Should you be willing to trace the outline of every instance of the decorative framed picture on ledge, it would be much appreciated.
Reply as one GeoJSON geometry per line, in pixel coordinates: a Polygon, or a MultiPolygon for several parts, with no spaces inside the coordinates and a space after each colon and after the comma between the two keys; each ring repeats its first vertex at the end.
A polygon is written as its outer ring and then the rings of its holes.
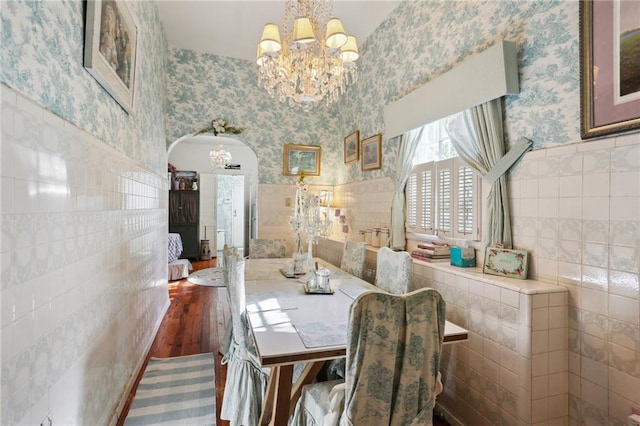
{"type": "Polygon", "coordinates": [[[286,176],[295,176],[300,175],[303,170],[306,176],[320,176],[321,158],[321,146],[313,146],[289,144],[285,144],[283,151],[283,174],[286,176]]]}
{"type": "Polygon", "coordinates": [[[367,171],[381,168],[381,147],[382,137],[380,133],[362,140],[361,145],[361,171],[367,171]]]}
{"type": "Polygon", "coordinates": [[[581,134],[583,139],[640,129],[640,68],[638,64],[640,57],[640,2],[634,1],[604,0],[592,1],[579,1],[580,14],[581,134]]]}
{"type": "Polygon", "coordinates": [[[359,135],[359,131],[356,131],[344,138],[344,163],[347,164],[355,162],[359,159],[359,142],[360,144],[359,135]]]}
{"type": "Polygon", "coordinates": [[[87,70],[99,83],[120,105],[129,114],[134,113],[134,97],[137,50],[138,25],[127,4],[124,0],[95,0],[86,2],[86,26],[84,53],[84,65],[87,70]]]}

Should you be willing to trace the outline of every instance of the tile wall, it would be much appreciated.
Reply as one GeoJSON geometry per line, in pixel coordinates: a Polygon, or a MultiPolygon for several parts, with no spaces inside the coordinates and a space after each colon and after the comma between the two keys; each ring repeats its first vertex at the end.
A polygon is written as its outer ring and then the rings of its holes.
{"type": "Polygon", "coordinates": [[[568,293],[565,288],[534,281],[507,280],[484,275],[476,268],[463,269],[445,265],[436,267],[422,262],[414,261],[412,288],[433,287],[440,292],[447,303],[447,319],[469,330],[469,341],[444,346],[441,368],[445,388],[437,403],[451,416],[449,420],[451,424],[485,425],[525,425],[568,424],[568,365],[568,293]]]}
{"type": "Polygon", "coordinates": [[[1,425],[38,424],[51,413],[55,424],[108,424],[114,420],[145,355],[168,304],[166,249],[167,221],[166,217],[167,179],[146,169],[92,136],[3,85],[2,90],[2,116],[0,210],[1,243],[0,247],[1,305],[1,425]]]}
{"type": "MultiPolygon", "coordinates": [[[[257,207],[257,237],[268,239],[283,239],[287,240],[288,250],[288,255],[292,255],[295,244],[295,239],[290,224],[290,220],[292,213],[294,198],[295,200],[296,186],[292,177],[292,183],[287,185],[279,184],[262,184],[258,185],[257,207]]],[[[316,193],[324,189],[332,189],[328,186],[308,185],[309,191],[316,193]]],[[[305,245],[303,252],[308,251],[305,245]]],[[[303,240],[303,244],[306,244],[306,240],[303,240]]]]}
{"type": "Polygon", "coordinates": [[[632,405],[640,407],[640,287],[639,283],[640,259],[640,133],[536,151],[527,154],[509,177],[513,218],[514,246],[528,250],[532,255],[531,273],[535,276],[568,288],[570,293],[569,304],[569,405],[572,424],[601,424],[624,425],[632,405]]]}
{"type": "Polygon", "coordinates": [[[358,231],[369,228],[380,227],[389,227],[391,214],[391,204],[393,199],[394,187],[392,180],[388,177],[357,182],[349,184],[340,185],[335,188],[336,198],[338,205],[343,209],[346,216],[349,227],[349,232],[348,239],[355,240],[358,238],[358,231]]]}
{"type": "MultiPolygon", "coordinates": [[[[640,286],[639,282],[640,258],[640,134],[636,133],[592,141],[536,150],[526,154],[509,177],[514,246],[530,251],[530,277],[567,288],[569,292],[569,424],[599,424],[624,425],[632,405],[640,407],[640,286]]],[[[358,189],[369,181],[339,186],[336,191],[351,194],[347,205],[354,206],[353,215],[369,220],[368,209],[390,195],[388,191],[365,191],[358,189]]]]}

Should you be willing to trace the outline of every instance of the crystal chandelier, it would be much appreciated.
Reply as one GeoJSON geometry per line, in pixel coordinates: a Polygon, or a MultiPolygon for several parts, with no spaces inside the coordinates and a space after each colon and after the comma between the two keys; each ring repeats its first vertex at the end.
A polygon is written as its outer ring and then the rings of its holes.
{"type": "Polygon", "coordinates": [[[257,49],[257,62],[259,73],[259,84],[263,86],[269,94],[277,98],[282,102],[288,101],[290,106],[299,105],[307,112],[326,98],[329,103],[335,102],[346,89],[347,85],[356,81],[356,61],[359,56],[355,37],[346,34],[340,19],[332,17],[332,0],[287,0],[283,25],[284,38],[281,42],[279,27],[273,23],[267,23],[264,27],[262,36],[257,49]]]}
{"type": "Polygon", "coordinates": [[[212,166],[216,169],[224,169],[228,165],[232,158],[230,151],[226,150],[225,146],[221,144],[217,147],[209,152],[209,156],[211,161],[212,166]]]}

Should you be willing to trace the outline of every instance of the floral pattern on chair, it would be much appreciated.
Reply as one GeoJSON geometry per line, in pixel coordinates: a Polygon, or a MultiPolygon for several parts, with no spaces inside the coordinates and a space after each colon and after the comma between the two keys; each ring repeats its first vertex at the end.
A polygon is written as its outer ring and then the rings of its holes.
{"type": "Polygon", "coordinates": [[[262,408],[262,403],[270,370],[261,367],[255,346],[251,337],[248,321],[245,310],[246,304],[244,273],[244,259],[235,252],[225,254],[228,277],[227,287],[229,292],[231,307],[231,337],[228,349],[223,358],[222,363],[227,365],[226,379],[220,417],[229,421],[231,425],[251,425],[258,424],[262,408]]]}
{"type": "Polygon", "coordinates": [[[439,370],[444,332],[446,305],[440,294],[435,289],[426,288],[402,295],[374,292],[365,293],[354,301],[350,311],[346,364],[346,380],[344,384],[333,385],[340,382],[323,382],[306,386],[295,410],[291,424],[295,426],[332,424],[351,425],[431,425],[435,398],[440,390],[439,370]]]}
{"type": "Polygon", "coordinates": [[[377,267],[375,281],[376,286],[390,293],[397,294],[408,293],[412,267],[412,258],[406,251],[396,252],[387,247],[383,247],[379,249],[377,256],[377,267]]]}
{"type": "Polygon", "coordinates": [[[364,267],[366,248],[366,244],[363,242],[346,241],[340,266],[341,269],[361,279],[364,267]]]}
{"type": "Polygon", "coordinates": [[[283,239],[251,239],[249,246],[249,258],[255,259],[262,258],[286,258],[286,241],[283,239]]]}

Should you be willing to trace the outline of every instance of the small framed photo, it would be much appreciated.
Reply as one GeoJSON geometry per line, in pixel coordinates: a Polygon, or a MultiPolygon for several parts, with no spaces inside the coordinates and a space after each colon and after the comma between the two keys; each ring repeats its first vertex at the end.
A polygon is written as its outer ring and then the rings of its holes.
{"type": "Polygon", "coordinates": [[[487,247],[485,254],[485,259],[483,271],[485,274],[489,274],[521,279],[527,279],[528,271],[528,252],[522,250],[506,249],[499,247],[487,247]]]}
{"type": "Polygon", "coordinates": [[[112,97],[130,114],[134,112],[134,100],[135,78],[139,27],[127,4],[124,0],[93,0],[86,2],[86,26],[84,53],[84,66],[87,70],[112,97]]]}
{"type": "Polygon", "coordinates": [[[344,138],[344,163],[347,164],[357,161],[359,158],[359,142],[360,144],[359,135],[359,131],[356,131],[344,138]]]}
{"type": "Polygon", "coordinates": [[[362,140],[361,145],[361,171],[367,171],[381,168],[381,158],[382,154],[381,152],[382,138],[380,133],[362,140]]]}
{"type": "Polygon", "coordinates": [[[306,176],[320,176],[321,158],[321,146],[313,146],[289,144],[285,144],[283,152],[283,174],[287,176],[295,176],[300,175],[303,170],[306,176]]]}
{"type": "Polygon", "coordinates": [[[584,139],[640,129],[640,67],[638,67],[638,45],[640,38],[640,3],[633,1],[605,0],[585,0],[579,2],[580,12],[580,40],[581,110],[581,137],[584,139]]]}

